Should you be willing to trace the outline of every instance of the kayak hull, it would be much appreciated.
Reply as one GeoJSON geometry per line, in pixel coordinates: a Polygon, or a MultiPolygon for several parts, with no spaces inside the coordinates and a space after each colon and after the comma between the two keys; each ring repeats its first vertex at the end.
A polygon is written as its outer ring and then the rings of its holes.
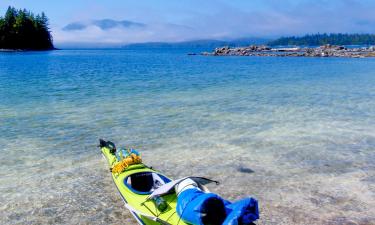
{"type": "MultiPolygon", "coordinates": [[[[126,170],[119,174],[115,174],[111,173],[113,181],[117,189],[121,196],[126,208],[128,208],[134,218],[139,224],[146,225],[153,225],[168,224],[172,225],[176,224],[183,225],[188,225],[179,218],[176,212],[177,197],[174,192],[170,194],[163,196],[163,198],[168,204],[168,208],[163,212],[159,211],[152,200],[147,199],[151,193],[139,192],[134,190],[126,183],[133,174],[152,173],[159,175],[167,180],[171,181],[169,178],[157,171],[142,164],[137,164],[135,165],[130,165],[126,170]]],[[[101,147],[102,153],[110,168],[116,163],[118,162],[115,155],[111,154],[110,149],[106,147],[101,147]]]]}

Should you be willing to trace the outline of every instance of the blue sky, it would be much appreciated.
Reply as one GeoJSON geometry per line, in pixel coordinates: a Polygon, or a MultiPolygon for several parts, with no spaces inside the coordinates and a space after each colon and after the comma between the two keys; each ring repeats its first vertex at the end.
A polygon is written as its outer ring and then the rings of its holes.
{"type": "Polygon", "coordinates": [[[36,13],[45,12],[50,19],[50,26],[56,43],[108,43],[113,44],[158,41],[181,41],[199,39],[222,39],[248,37],[275,37],[289,35],[301,35],[307,33],[327,32],[362,33],[375,33],[375,0],[183,0],[144,0],[140,1],[130,0],[66,0],[62,1],[40,0],[0,0],[0,13],[4,14],[7,6],[11,5],[17,8],[26,8],[36,13]]]}

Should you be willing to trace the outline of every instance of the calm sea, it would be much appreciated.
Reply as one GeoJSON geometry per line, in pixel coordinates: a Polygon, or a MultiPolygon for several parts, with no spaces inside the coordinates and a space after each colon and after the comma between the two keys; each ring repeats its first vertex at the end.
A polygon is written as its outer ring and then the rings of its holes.
{"type": "Polygon", "coordinates": [[[195,49],[129,49],[125,50],[65,50],[46,52],[0,53],[0,224],[134,224],[113,184],[106,164],[96,146],[100,137],[111,140],[121,146],[134,146],[142,153],[145,162],[173,178],[190,175],[205,176],[221,181],[221,185],[210,189],[231,200],[251,195],[259,199],[261,211],[260,224],[375,224],[375,59],[323,58],[219,57],[189,56],[185,53],[200,51],[195,49]]]}

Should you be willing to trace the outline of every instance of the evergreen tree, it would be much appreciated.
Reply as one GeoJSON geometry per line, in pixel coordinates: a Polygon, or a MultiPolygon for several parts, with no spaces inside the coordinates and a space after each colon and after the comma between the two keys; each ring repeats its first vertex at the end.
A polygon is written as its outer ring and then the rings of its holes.
{"type": "Polygon", "coordinates": [[[21,10],[17,10],[14,8],[9,6],[5,14],[4,18],[0,17],[0,48],[5,49],[20,49],[37,50],[41,50],[54,49],[52,41],[52,37],[50,33],[48,20],[47,16],[43,13],[40,15],[33,16],[35,15],[25,9],[21,10]]]}
{"type": "Polygon", "coordinates": [[[321,34],[317,33],[319,34],[306,35],[302,37],[283,37],[269,43],[269,45],[286,45],[309,46],[316,46],[329,44],[334,45],[375,45],[375,34],[340,34],[342,33],[334,34],[321,34]]]}

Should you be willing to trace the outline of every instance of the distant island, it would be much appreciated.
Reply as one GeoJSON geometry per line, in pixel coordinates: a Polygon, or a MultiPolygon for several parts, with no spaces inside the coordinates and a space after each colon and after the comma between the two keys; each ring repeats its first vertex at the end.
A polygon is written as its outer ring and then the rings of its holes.
{"type": "Polygon", "coordinates": [[[125,49],[144,48],[200,48],[205,48],[210,49],[222,46],[230,46],[235,47],[244,46],[252,44],[260,45],[265,44],[271,40],[271,39],[252,37],[247,38],[242,38],[223,40],[208,39],[196,40],[177,42],[154,42],[138,43],[128,44],[121,47],[125,49]]]}
{"type": "Polygon", "coordinates": [[[48,19],[44,13],[39,14],[35,15],[29,11],[25,9],[21,10],[17,10],[13,7],[8,7],[4,17],[0,17],[0,49],[5,50],[50,50],[55,49],[53,45],[51,33],[50,34],[48,19]]]}
{"type": "Polygon", "coordinates": [[[209,56],[262,56],[285,57],[341,57],[356,58],[375,57],[375,46],[366,47],[350,48],[344,46],[332,45],[328,44],[317,47],[281,47],[271,48],[270,46],[262,45],[258,46],[254,45],[243,47],[232,47],[226,46],[217,48],[212,52],[204,52],[200,55],[209,56]]]}
{"type": "Polygon", "coordinates": [[[268,42],[267,45],[249,45],[241,47],[237,47],[228,45],[215,48],[213,52],[204,52],[200,55],[213,56],[268,56],[283,57],[287,56],[294,57],[347,57],[354,58],[375,57],[375,46],[375,34],[342,34],[319,34],[307,35],[300,37],[284,37],[268,42]]]}
{"type": "Polygon", "coordinates": [[[315,34],[307,35],[300,37],[290,36],[292,37],[282,37],[278,39],[269,42],[268,45],[273,46],[320,46],[329,44],[330,45],[375,45],[375,34],[343,34],[339,33],[337,34],[315,34]]]}

